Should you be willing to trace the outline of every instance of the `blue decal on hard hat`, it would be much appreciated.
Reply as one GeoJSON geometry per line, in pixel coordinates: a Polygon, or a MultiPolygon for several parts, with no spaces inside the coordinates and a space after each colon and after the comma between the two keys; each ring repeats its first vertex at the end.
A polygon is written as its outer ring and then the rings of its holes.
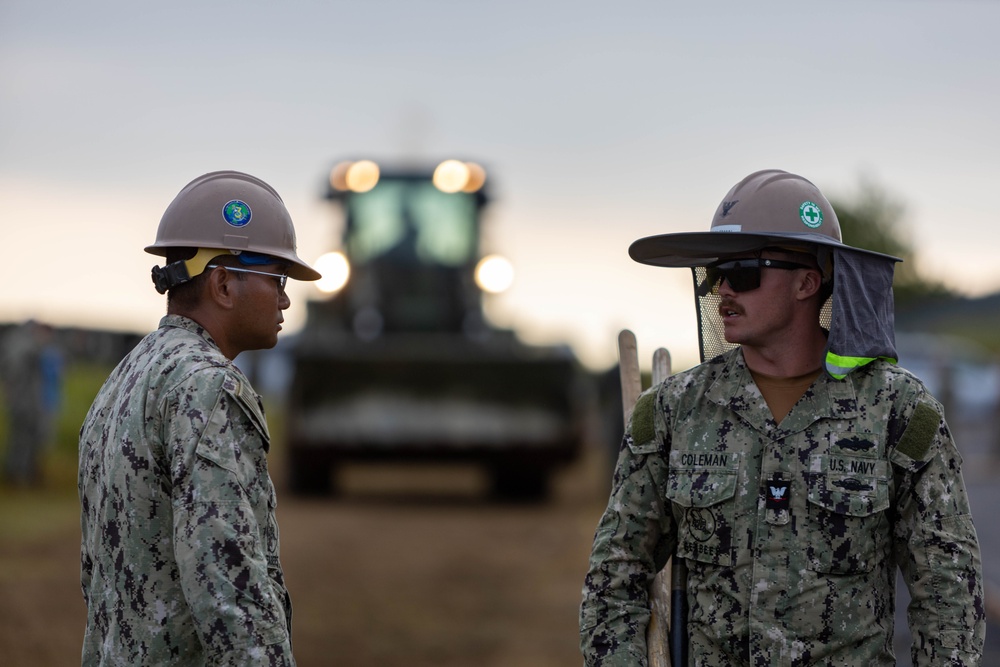
{"type": "Polygon", "coordinates": [[[799,212],[802,222],[808,227],[815,229],[821,226],[823,219],[823,213],[821,208],[813,202],[809,201],[805,201],[800,206],[799,212]]]}
{"type": "Polygon", "coordinates": [[[244,202],[240,200],[230,200],[224,207],[223,212],[223,216],[227,223],[235,227],[240,227],[244,226],[250,222],[252,215],[250,207],[244,202]]]}
{"type": "Polygon", "coordinates": [[[245,251],[241,251],[237,257],[238,261],[242,264],[251,266],[258,265],[264,265],[274,263],[278,260],[268,255],[245,251]]]}

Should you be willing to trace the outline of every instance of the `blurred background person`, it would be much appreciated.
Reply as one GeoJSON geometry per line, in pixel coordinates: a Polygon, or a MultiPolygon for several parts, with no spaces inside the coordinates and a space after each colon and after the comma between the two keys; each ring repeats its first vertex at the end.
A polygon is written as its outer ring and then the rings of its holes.
{"type": "Polygon", "coordinates": [[[51,422],[55,416],[51,401],[58,396],[59,371],[56,353],[49,348],[50,330],[33,319],[10,329],[3,339],[0,354],[0,369],[8,418],[7,448],[3,471],[5,480],[14,485],[33,485],[41,482],[41,455],[44,445],[50,440],[53,433],[51,422]]]}

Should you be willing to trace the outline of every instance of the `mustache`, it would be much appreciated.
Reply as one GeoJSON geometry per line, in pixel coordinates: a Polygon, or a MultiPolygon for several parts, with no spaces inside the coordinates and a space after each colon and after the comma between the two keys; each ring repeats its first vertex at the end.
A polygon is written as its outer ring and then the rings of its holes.
{"type": "Polygon", "coordinates": [[[724,317],[727,312],[734,312],[738,314],[744,314],[743,309],[734,301],[728,298],[722,300],[718,307],[719,314],[724,317]]]}

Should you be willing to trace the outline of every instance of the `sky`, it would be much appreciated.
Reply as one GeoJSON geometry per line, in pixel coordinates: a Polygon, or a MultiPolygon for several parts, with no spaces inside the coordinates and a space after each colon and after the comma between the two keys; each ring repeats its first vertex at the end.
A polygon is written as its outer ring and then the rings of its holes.
{"type": "MultiPolygon", "coordinates": [[[[0,323],[33,317],[57,324],[142,332],[155,328],[166,307],[148,274],[158,259],[141,251],[152,242],[162,212],[184,184],[208,170],[235,169],[261,177],[281,193],[297,226],[299,255],[309,262],[338,247],[336,210],[320,198],[327,172],[339,160],[369,158],[386,164],[459,158],[485,165],[493,198],[488,210],[483,249],[510,257],[517,273],[512,289],[485,302],[489,318],[535,344],[571,344],[585,364],[598,369],[614,364],[617,331],[633,329],[644,365],[655,347],[668,347],[678,368],[697,363],[697,339],[690,271],[636,265],[626,254],[632,240],[654,234],[708,229],[715,208],[732,185],[759,168],[781,168],[812,179],[828,197],[849,200],[867,179],[905,206],[904,228],[922,271],[973,297],[1000,290],[998,196],[1000,177],[1000,39],[1000,2],[870,0],[834,2],[584,2],[334,1],[184,0],[156,3],[128,1],[0,0],[0,228],[6,251],[0,266],[0,323]]],[[[303,326],[307,299],[322,298],[312,285],[290,283],[286,333],[303,326]]]]}

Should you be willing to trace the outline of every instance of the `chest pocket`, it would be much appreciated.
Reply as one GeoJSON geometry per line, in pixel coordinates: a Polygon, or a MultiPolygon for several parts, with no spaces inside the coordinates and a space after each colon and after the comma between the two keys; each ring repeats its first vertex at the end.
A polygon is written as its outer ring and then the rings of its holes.
{"type": "Polygon", "coordinates": [[[735,499],[739,468],[739,453],[671,450],[669,458],[666,497],[672,504],[678,527],[678,556],[716,565],[729,566],[733,561],[733,542],[736,507],[735,499]]]}
{"type": "Polygon", "coordinates": [[[810,568],[819,572],[835,574],[853,574],[870,572],[887,546],[889,528],[885,510],[889,507],[889,466],[887,460],[837,455],[814,455],[810,462],[810,471],[807,475],[808,527],[812,537],[807,541],[807,555],[810,568]]]}

